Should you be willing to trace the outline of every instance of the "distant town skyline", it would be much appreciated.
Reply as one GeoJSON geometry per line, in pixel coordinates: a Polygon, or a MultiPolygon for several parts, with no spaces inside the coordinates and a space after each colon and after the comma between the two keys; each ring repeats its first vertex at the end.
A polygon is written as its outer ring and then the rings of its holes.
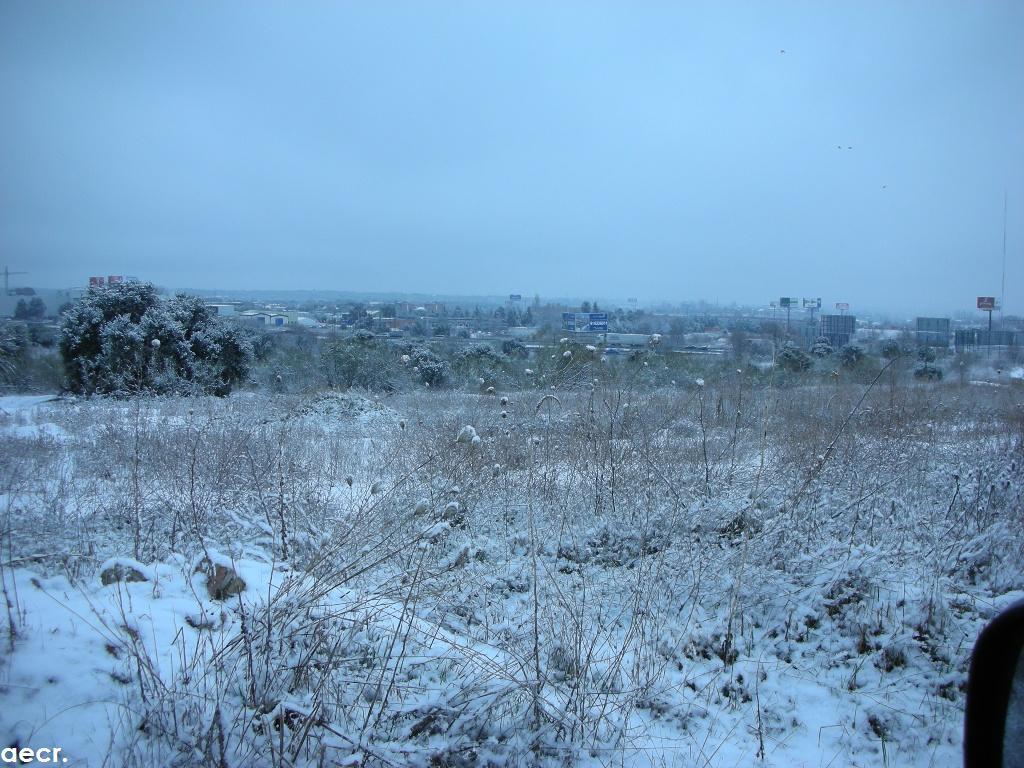
{"type": "MultiPolygon", "coordinates": [[[[368,291],[328,287],[314,288],[240,288],[197,286],[172,286],[154,283],[171,294],[179,291],[208,297],[220,295],[235,301],[247,300],[268,301],[275,299],[294,301],[307,300],[369,302],[442,301],[448,304],[508,304],[510,294],[476,294],[390,290],[368,291]]],[[[627,310],[636,307],[649,309],[690,305],[705,305],[710,309],[730,310],[734,309],[769,310],[783,297],[776,297],[763,302],[746,302],[721,298],[673,298],[557,295],[534,292],[523,292],[518,306],[524,309],[532,304],[536,296],[544,304],[563,304],[570,306],[595,302],[605,309],[619,308],[627,310]]],[[[987,313],[976,308],[976,295],[963,306],[932,310],[911,310],[908,306],[889,308],[848,301],[826,301],[823,297],[821,308],[815,310],[816,314],[843,313],[876,317],[888,317],[895,321],[906,320],[916,316],[977,317],[979,321],[987,321],[987,313]]],[[[68,286],[27,286],[49,293],[87,287],[88,277],[84,283],[68,286]]],[[[802,317],[805,311],[802,300],[818,297],[791,295],[802,303],[792,310],[794,317],[802,317]]],[[[13,305],[22,296],[12,295],[4,305],[13,305]]],[[[1016,316],[1014,312],[1006,313],[997,307],[996,317],[1006,314],[1016,316]]],[[[777,305],[780,316],[784,316],[785,309],[777,305]]],[[[12,291],[18,286],[12,283],[12,291]]]]}

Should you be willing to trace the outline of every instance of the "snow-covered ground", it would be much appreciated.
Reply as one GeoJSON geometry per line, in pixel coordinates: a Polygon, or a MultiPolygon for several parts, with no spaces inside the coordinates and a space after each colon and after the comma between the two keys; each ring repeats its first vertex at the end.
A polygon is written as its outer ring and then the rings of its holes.
{"type": "Polygon", "coordinates": [[[871,391],[855,386],[759,391],[710,383],[654,392],[607,388],[557,393],[326,395],[303,399],[245,394],[225,399],[78,400],[0,398],[2,577],[7,606],[0,643],[0,737],[5,745],[60,746],[70,765],[750,765],[783,766],[955,765],[959,763],[966,664],[976,633],[998,610],[1024,594],[1021,389],[927,385],[871,391]]]}

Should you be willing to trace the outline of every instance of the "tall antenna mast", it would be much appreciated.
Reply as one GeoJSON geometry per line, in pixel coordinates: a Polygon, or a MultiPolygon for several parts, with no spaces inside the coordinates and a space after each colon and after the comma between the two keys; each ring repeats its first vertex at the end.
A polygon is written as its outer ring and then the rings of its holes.
{"type": "Polygon", "coordinates": [[[1004,188],[1004,213],[1003,232],[1002,255],[1002,275],[1001,282],[1000,305],[1001,318],[1004,317],[1005,309],[1005,279],[1006,257],[1007,210],[1007,204],[1008,194],[1004,188]]]}

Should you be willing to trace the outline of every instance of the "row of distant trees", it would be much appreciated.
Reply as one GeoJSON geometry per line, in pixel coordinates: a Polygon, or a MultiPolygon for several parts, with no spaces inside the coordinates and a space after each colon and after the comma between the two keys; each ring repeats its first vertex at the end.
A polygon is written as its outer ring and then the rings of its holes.
{"type": "MultiPolygon", "coordinates": [[[[775,359],[781,368],[792,373],[796,373],[811,370],[815,359],[823,359],[834,358],[840,367],[849,370],[857,369],[866,360],[867,356],[863,348],[855,344],[847,344],[835,351],[826,337],[820,337],[813,343],[809,354],[792,343],[784,345],[775,359]]],[[[942,369],[934,365],[936,358],[935,350],[929,347],[921,347],[915,350],[907,349],[894,340],[886,340],[879,349],[880,355],[890,365],[900,358],[916,357],[918,362],[913,374],[918,379],[941,380],[943,376],[942,369]]]]}
{"type": "Polygon", "coordinates": [[[14,313],[14,319],[21,320],[41,320],[46,316],[47,308],[45,303],[39,296],[35,296],[27,301],[24,299],[18,299],[14,313]]]}

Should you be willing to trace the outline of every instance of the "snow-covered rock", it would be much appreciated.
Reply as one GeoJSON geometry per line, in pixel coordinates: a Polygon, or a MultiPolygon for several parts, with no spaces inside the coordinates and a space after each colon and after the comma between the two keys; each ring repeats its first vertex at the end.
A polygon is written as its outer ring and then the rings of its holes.
{"type": "Polygon", "coordinates": [[[215,550],[209,550],[208,555],[198,560],[193,572],[205,576],[207,592],[212,600],[223,600],[241,593],[246,589],[246,582],[237,572],[230,558],[225,557],[215,550]]]}
{"type": "Polygon", "coordinates": [[[106,560],[100,567],[100,575],[101,583],[106,586],[122,582],[138,582],[155,581],[155,576],[152,569],[134,559],[126,557],[117,557],[106,560]]]}

